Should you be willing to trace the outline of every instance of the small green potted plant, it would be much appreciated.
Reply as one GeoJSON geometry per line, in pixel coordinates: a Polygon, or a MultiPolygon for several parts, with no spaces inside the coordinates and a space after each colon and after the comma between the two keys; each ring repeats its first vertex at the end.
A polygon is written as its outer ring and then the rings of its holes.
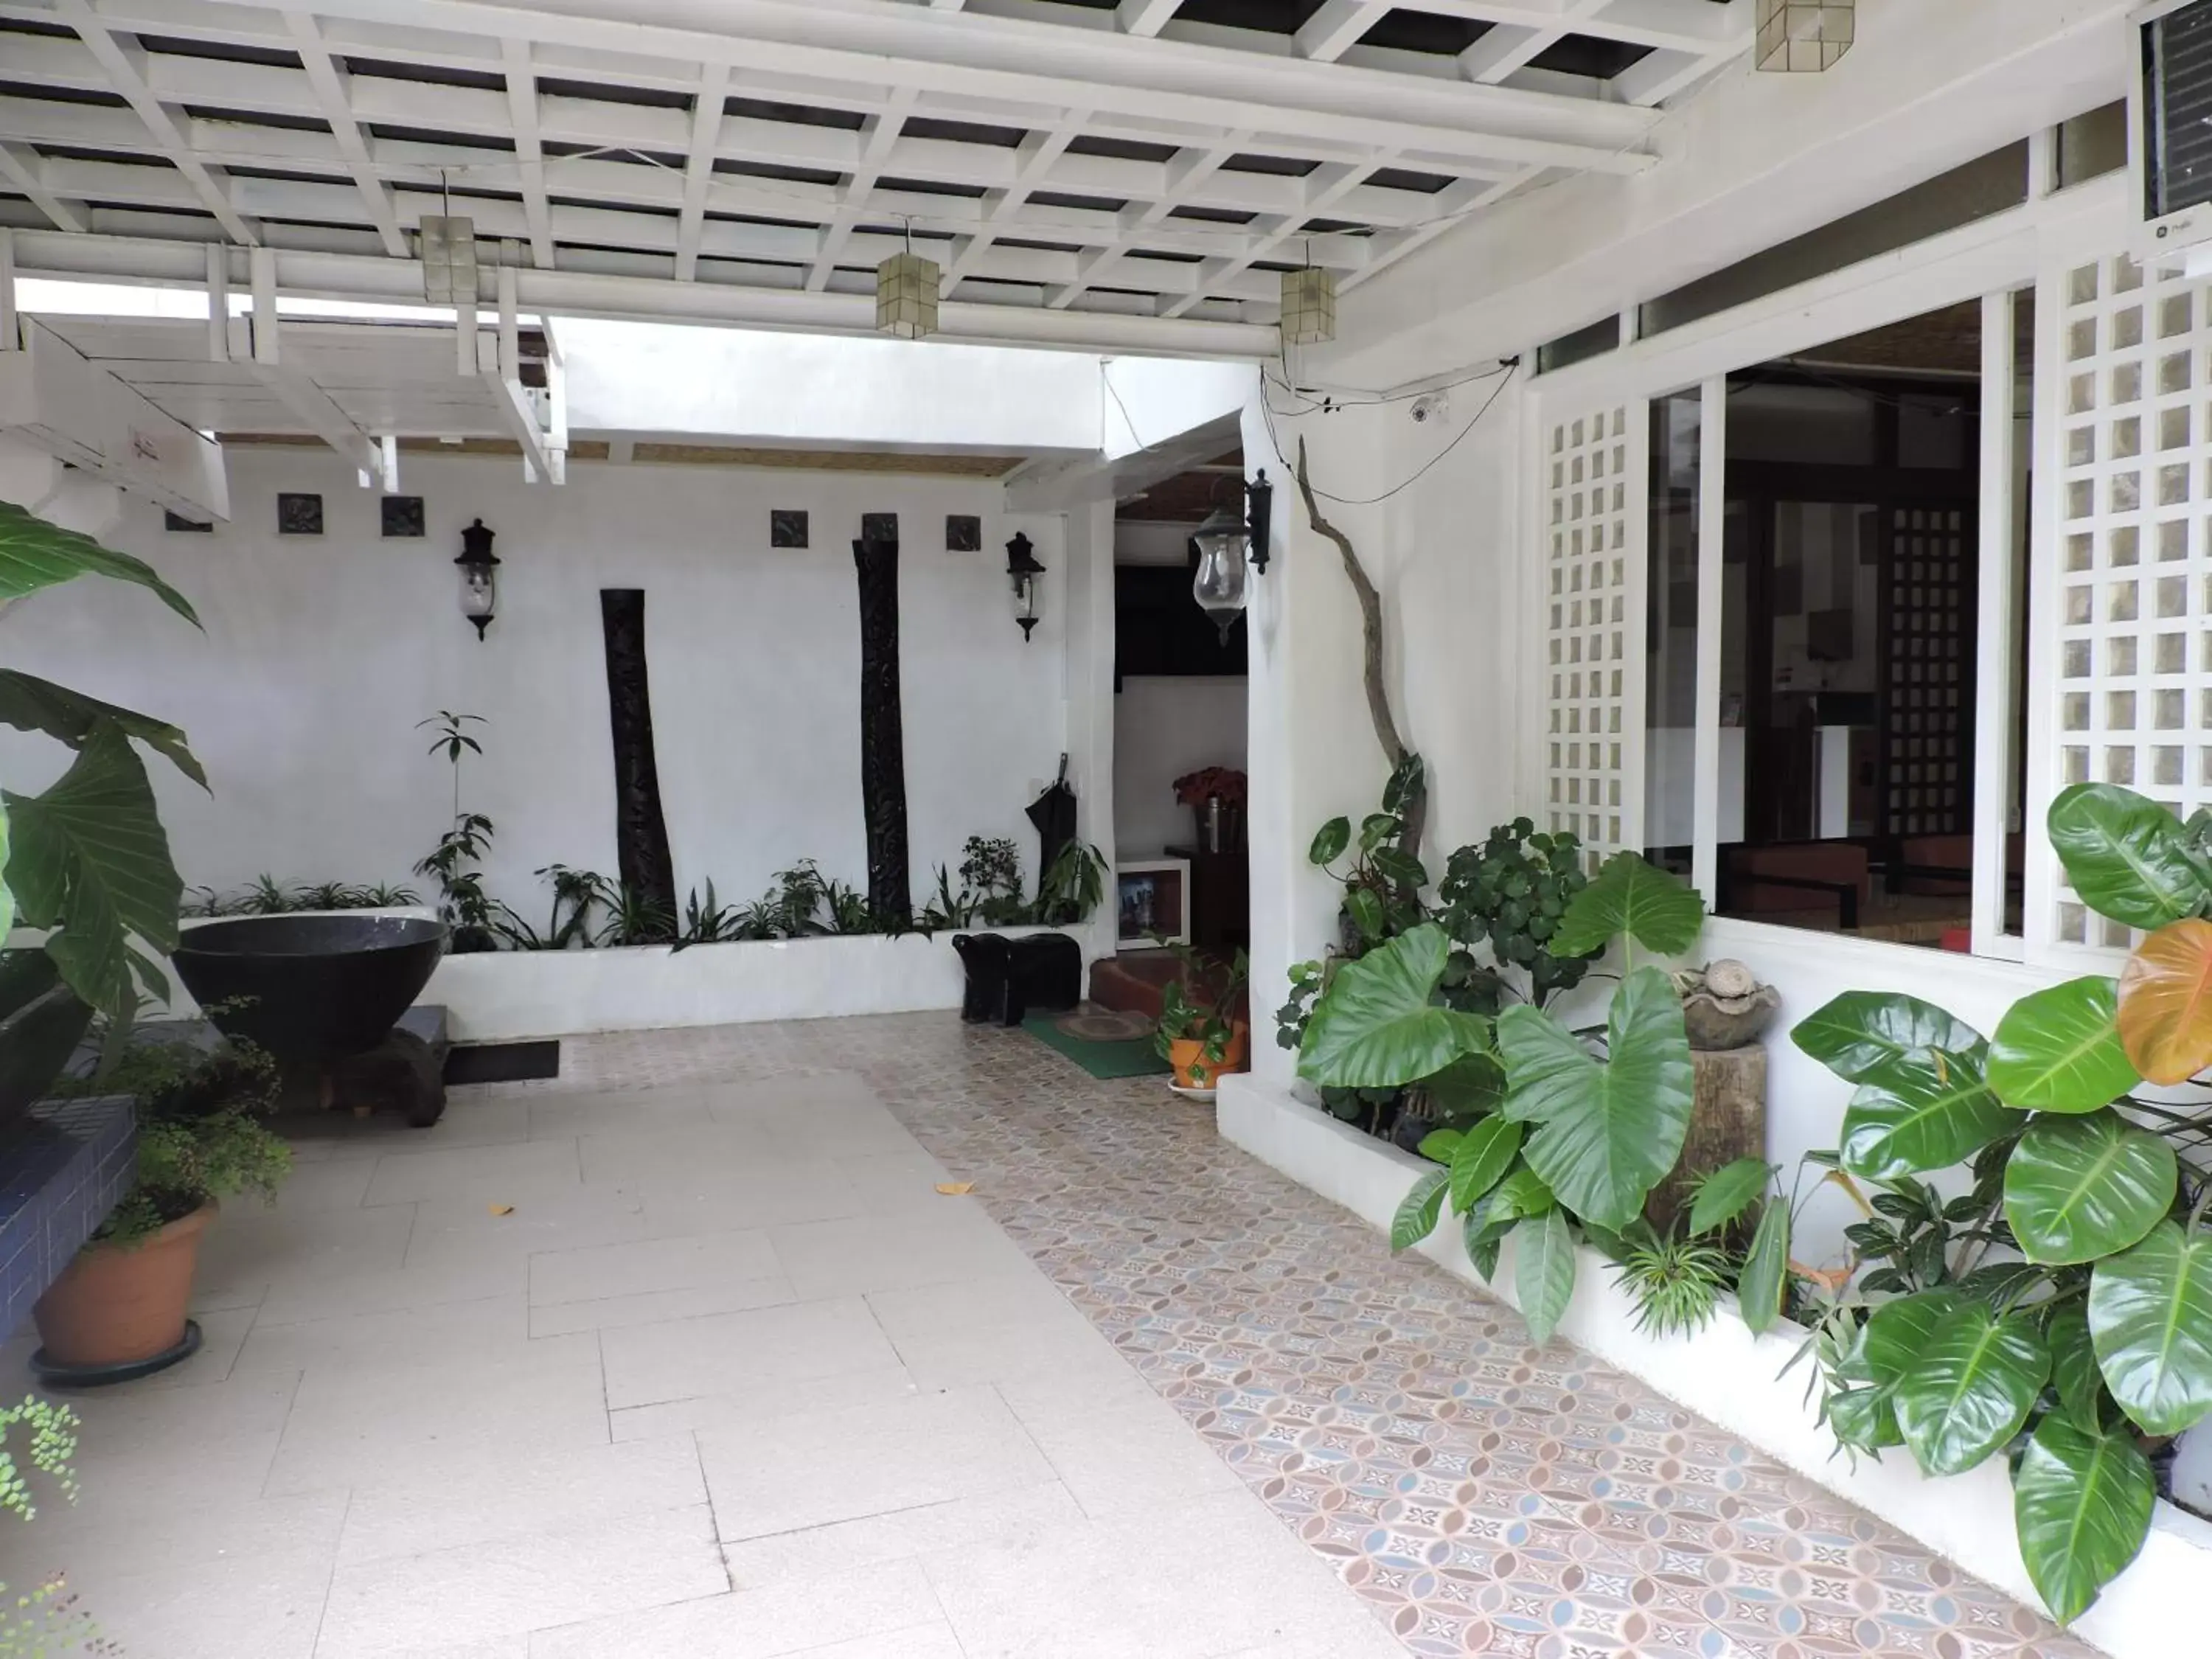
{"type": "Polygon", "coordinates": [[[211,1049],[180,1040],[136,1042],[100,1075],[64,1082],[57,1092],[132,1096],[139,1122],[133,1186],[33,1310],[43,1346],[36,1364],[49,1379],[92,1382],[145,1374],[189,1356],[198,1344],[187,1311],[199,1242],[222,1199],[249,1192],[271,1200],[290,1165],[290,1149],[261,1121],[278,1100],[278,1073],[270,1056],[249,1044],[230,1040],[211,1049]]]}
{"type": "Polygon", "coordinates": [[[1186,946],[1176,946],[1185,976],[1169,982],[1163,990],[1162,1012],[1155,1041],[1160,1054],[1170,1063],[1177,1087],[1210,1091],[1222,1073],[1243,1070],[1249,1049],[1249,1019],[1241,998],[1249,974],[1246,954],[1241,951],[1226,968],[1186,946]]]}

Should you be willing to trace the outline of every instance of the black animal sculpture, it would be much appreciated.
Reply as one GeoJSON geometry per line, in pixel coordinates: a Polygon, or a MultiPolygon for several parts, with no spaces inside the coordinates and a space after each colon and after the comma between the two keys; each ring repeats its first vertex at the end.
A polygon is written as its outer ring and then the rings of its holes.
{"type": "Polygon", "coordinates": [[[951,941],[967,969],[967,981],[961,1017],[968,1022],[1018,1025],[1030,1010],[1063,1011],[1077,1006],[1080,1000],[1081,956],[1074,939],[1054,932],[1010,940],[998,934],[957,934],[951,941]]]}

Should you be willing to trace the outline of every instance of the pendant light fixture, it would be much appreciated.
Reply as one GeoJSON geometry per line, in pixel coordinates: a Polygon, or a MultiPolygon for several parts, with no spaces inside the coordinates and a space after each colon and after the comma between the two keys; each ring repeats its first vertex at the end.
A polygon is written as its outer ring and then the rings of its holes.
{"type": "Polygon", "coordinates": [[[1197,561],[1193,582],[1194,598],[1216,626],[1223,642],[1249,604],[1249,574],[1263,574],[1268,560],[1273,489],[1263,469],[1254,482],[1244,485],[1245,511],[1242,516],[1226,506],[1216,508],[1192,538],[1197,561]]]}
{"type": "Polygon", "coordinates": [[[1041,578],[1048,569],[1034,556],[1034,545],[1024,533],[1018,532],[1006,546],[1013,615],[1027,642],[1040,618],[1041,578]]]}
{"type": "Polygon", "coordinates": [[[1759,0],[1754,56],[1759,70],[1780,73],[1819,73],[1833,66],[1855,44],[1855,0],[1759,0]]]}
{"type": "Polygon", "coordinates": [[[491,551],[495,533],[478,518],[462,532],[464,551],[453,561],[461,574],[461,605],[464,617],[474,625],[481,641],[495,617],[496,600],[496,570],[501,561],[491,551]]]}
{"type": "Polygon", "coordinates": [[[906,250],[882,260],[877,270],[877,331],[908,340],[921,339],[938,331],[941,271],[937,263],[912,252],[910,219],[906,223],[906,250]]]}

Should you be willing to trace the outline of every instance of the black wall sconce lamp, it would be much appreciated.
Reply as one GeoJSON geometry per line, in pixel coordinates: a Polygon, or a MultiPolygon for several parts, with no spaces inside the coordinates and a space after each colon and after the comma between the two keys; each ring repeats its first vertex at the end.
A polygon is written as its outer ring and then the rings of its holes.
{"type": "Polygon", "coordinates": [[[1246,511],[1242,517],[1226,507],[1215,509],[1194,536],[1199,559],[1192,588],[1197,602],[1216,624],[1224,640],[1249,603],[1248,574],[1263,574],[1269,561],[1273,488],[1263,468],[1255,480],[1244,485],[1246,511]]]}
{"type": "Polygon", "coordinates": [[[461,574],[461,605],[464,617],[474,624],[481,641],[494,618],[496,601],[496,568],[501,562],[491,550],[495,533],[478,518],[461,532],[465,548],[454,562],[461,574]]]}
{"type": "Polygon", "coordinates": [[[1034,556],[1033,544],[1024,533],[1018,532],[1006,545],[1008,556],[1007,574],[1012,586],[1013,613],[1027,642],[1040,617],[1040,578],[1047,569],[1034,556]]]}

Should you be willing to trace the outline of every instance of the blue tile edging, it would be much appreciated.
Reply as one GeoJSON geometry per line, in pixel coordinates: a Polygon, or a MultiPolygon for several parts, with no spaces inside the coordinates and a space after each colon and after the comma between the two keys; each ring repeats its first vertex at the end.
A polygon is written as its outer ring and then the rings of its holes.
{"type": "Polygon", "coordinates": [[[132,1100],[128,1096],[43,1101],[0,1132],[0,1341],[12,1336],[27,1320],[33,1305],[129,1188],[133,1174],[137,1133],[132,1100]]]}

